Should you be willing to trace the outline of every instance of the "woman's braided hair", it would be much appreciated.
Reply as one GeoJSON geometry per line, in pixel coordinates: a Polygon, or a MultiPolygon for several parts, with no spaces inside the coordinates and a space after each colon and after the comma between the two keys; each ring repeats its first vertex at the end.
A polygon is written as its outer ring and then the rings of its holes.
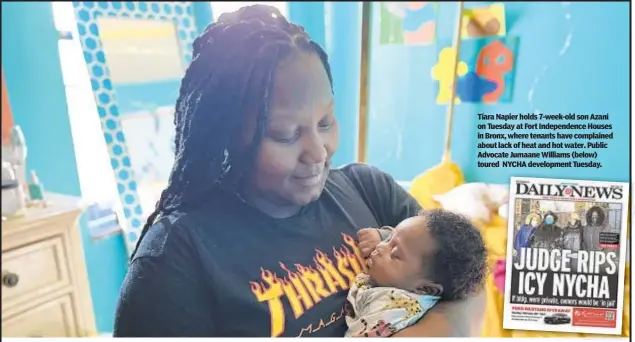
{"type": "Polygon", "coordinates": [[[193,58],[183,77],[175,109],[175,159],[167,186],[162,193],[154,211],[148,218],[142,230],[135,252],[144,236],[159,215],[166,215],[176,210],[194,206],[216,189],[237,193],[239,184],[252,169],[265,128],[272,98],[274,74],[280,61],[294,52],[303,51],[318,54],[332,86],[332,78],[327,56],[323,49],[311,40],[302,27],[288,22],[275,7],[263,5],[250,5],[233,12],[222,14],[216,22],[209,25],[193,44],[193,58]],[[247,115],[247,108],[257,108],[256,131],[251,145],[246,148],[240,143],[247,115]]]}

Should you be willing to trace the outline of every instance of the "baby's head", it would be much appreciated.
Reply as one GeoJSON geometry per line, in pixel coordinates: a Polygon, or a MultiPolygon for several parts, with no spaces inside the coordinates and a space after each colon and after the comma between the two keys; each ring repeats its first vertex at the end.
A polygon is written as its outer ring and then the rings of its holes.
{"type": "Polygon", "coordinates": [[[438,293],[445,300],[463,299],[482,286],[486,272],[487,254],[486,248],[480,233],[466,218],[448,211],[434,209],[423,211],[417,216],[402,221],[393,231],[390,239],[379,244],[367,261],[368,273],[378,286],[395,287],[415,292],[438,293]]]}

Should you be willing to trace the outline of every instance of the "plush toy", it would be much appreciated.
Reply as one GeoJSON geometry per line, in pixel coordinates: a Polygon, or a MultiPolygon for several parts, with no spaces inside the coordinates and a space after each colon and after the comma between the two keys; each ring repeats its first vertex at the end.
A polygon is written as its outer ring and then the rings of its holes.
{"type": "Polygon", "coordinates": [[[506,220],[508,219],[509,209],[509,204],[507,203],[505,203],[498,208],[498,215],[502,218],[506,220]]]}
{"type": "Polygon", "coordinates": [[[492,218],[492,214],[496,213],[503,218],[507,218],[508,214],[508,209],[509,187],[506,185],[479,183],[467,183],[459,186],[444,194],[433,196],[433,199],[441,204],[444,209],[463,215],[476,222],[486,224],[490,222],[492,218]]]}

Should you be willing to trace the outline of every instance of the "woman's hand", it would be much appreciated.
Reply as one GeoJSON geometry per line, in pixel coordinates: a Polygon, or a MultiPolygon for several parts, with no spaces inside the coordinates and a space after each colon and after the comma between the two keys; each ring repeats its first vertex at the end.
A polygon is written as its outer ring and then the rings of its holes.
{"type": "Polygon", "coordinates": [[[358,231],[357,236],[358,234],[359,245],[360,251],[363,258],[368,258],[370,254],[377,246],[381,241],[381,235],[378,229],[372,228],[363,228],[358,231]]]}
{"type": "Polygon", "coordinates": [[[462,301],[447,302],[441,303],[433,307],[419,322],[414,325],[396,333],[393,337],[479,337],[483,326],[485,311],[485,290],[462,301]]]}

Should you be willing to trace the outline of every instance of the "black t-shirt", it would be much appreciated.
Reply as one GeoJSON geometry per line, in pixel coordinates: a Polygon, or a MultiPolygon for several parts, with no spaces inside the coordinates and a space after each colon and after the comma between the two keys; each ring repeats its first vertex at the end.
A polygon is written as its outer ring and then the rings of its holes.
{"type": "Polygon", "coordinates": [[[345,332],[344,303],[353,277],[362,270],[363,264],[356,242],[358,229],[368,227],[395,226],[401,221],[416,214],[421,207],[388,175],[365,164],[353,164],[331,171],[322,196],[293,217],[275,220],[237,199],[225,197],[211,200],[195,211],[171,214],[159,220],[148,232],[131,264],[123,285],[117,310],[114,336],[248,337],[293,336],[343,337],[345,332]]]}

